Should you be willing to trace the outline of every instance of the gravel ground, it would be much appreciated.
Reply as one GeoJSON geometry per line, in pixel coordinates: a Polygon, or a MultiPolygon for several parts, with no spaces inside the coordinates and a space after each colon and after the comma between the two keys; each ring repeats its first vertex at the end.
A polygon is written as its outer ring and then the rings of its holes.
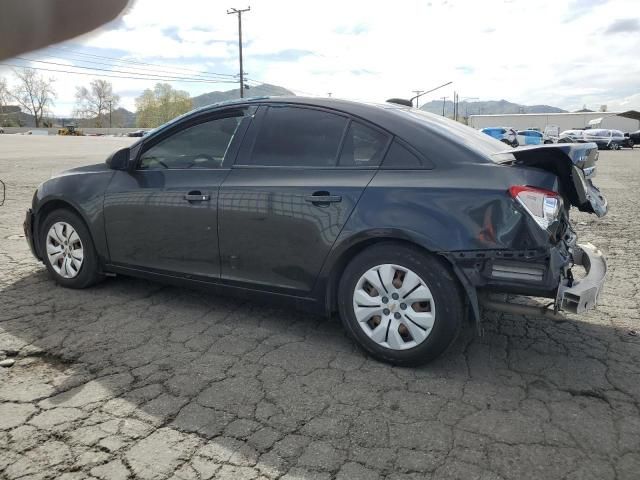
{"type": "Polygon", "coordinates": [[[103,160],[106,153],[130,141],[125,139],[0,136],[0,178],[7,183],[7,201],[0,211],[0,359],[16,360],[13,366],[0,369],[0,478],[199,479],[466,479],[640,479],[640,335],[639,307],[640,247],[639,215],[640,151],[602,152],[597,181],[610,201],[611,213],[603,219],[574,214],[581,240],[593,242],[607,254],[610,271],[598,311],[557,321],[484,313],[485,336],[477,337],[469,326],[446,356],[418,370],[395,368],[368,359],[346,338],[338,322],[297,312],[119,276],[86,291],[65,290],[55,285],[32,257],[22,235],[22,219],[35,187],[54,171],[103,160]]]}

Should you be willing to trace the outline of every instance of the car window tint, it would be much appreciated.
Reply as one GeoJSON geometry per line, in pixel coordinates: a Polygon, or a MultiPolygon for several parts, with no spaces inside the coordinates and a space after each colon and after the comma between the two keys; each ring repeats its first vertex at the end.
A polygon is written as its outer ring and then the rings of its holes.
{"type": "Polygon", "coordinates": [[[339,162],[339,166],[354,166],[358,167],[367,166],[378,166],[382,160],[388,141],[388,135],[363,125],[352,121],[345,137],[339,162]]]}
{"type": "Polygon", "coordinates": [[[407,148],[397,141],[393,141],[387,152],[382,164],[382,169],[411,169],[432,168],[432,165],[428,162],[420,158],[407,148]]]}
{"type": "Polygon", "coordinates": [[[154,169],[213,169],[221,167],[228,148],[243,117],[238,116],[212,120],[179,131],[142,153],[139,168],[147,170],[154,169]]]}
{"type": "Polygon", "coordinates": [[[287,166],[326,167],[335,166],[340,143],[348,119],[344,117],[318,110],[293,107],[270,107],[263,118],[251,154],[245,164],[263,166],[287,166]]]}

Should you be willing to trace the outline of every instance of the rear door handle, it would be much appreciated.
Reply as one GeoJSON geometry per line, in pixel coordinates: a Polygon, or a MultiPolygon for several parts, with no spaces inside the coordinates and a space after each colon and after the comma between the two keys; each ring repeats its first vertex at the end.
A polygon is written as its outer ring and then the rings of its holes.
{"type": "Polygon", "coordinates": [[[332,203],[342,202],[342,197],[338,195],[331,195],[327,192],[317,192],[312,195],[306,196],[304,201],[310,202],[315,204],[332,203]]]}
{"type": "Polygon", "coordinates": [[[184,199],[190,202],[194,202],[209,201],[210,199],[210,195],[208,194],[204,194],[199,191],[192,191],[187,194],[185,194],[184,199]]]}

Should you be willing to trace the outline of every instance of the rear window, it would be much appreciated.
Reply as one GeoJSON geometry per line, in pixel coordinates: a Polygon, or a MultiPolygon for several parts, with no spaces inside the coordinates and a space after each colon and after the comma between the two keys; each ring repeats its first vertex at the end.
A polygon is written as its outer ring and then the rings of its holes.
{"type": "MultiPolygon", "coordinates": [[[[463,144],[469,149],[487,157],[494,162],[498,160],[491,156],[508,148],[505,144],[494,138],[480,131],[453,120],[416,109],[407,109],[397,109],[396,111],[403,115],[406,115],[423,124],[432,130],[441,132],[444,135],[455,135],[457,141],[463,144]]],[[[512,155],[508,154],[501,155],[501,161],[505,161],[506,155],[513,159],[512,155]]]]}

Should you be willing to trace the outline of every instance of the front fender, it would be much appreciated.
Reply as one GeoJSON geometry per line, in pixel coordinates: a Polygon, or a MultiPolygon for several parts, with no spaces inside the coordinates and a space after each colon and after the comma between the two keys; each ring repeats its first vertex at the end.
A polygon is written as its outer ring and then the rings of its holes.
{"type": "Polygon", "coordinates": [[[103,207],[104,193],[114,172],[108,170],[101,172],[66,174],[52,178],[42,184],[35,193],[32,203],[32,208],[35,219],[34,224],[34,235],[35,243],[39,249],[39,233],[38,228],[43,219],[49,212],[58,208],[68,208],[76,212],[84,221],[92,237],[99,259],[103,262],[108,259],[108,250],[104,228],[103,207]]]}

